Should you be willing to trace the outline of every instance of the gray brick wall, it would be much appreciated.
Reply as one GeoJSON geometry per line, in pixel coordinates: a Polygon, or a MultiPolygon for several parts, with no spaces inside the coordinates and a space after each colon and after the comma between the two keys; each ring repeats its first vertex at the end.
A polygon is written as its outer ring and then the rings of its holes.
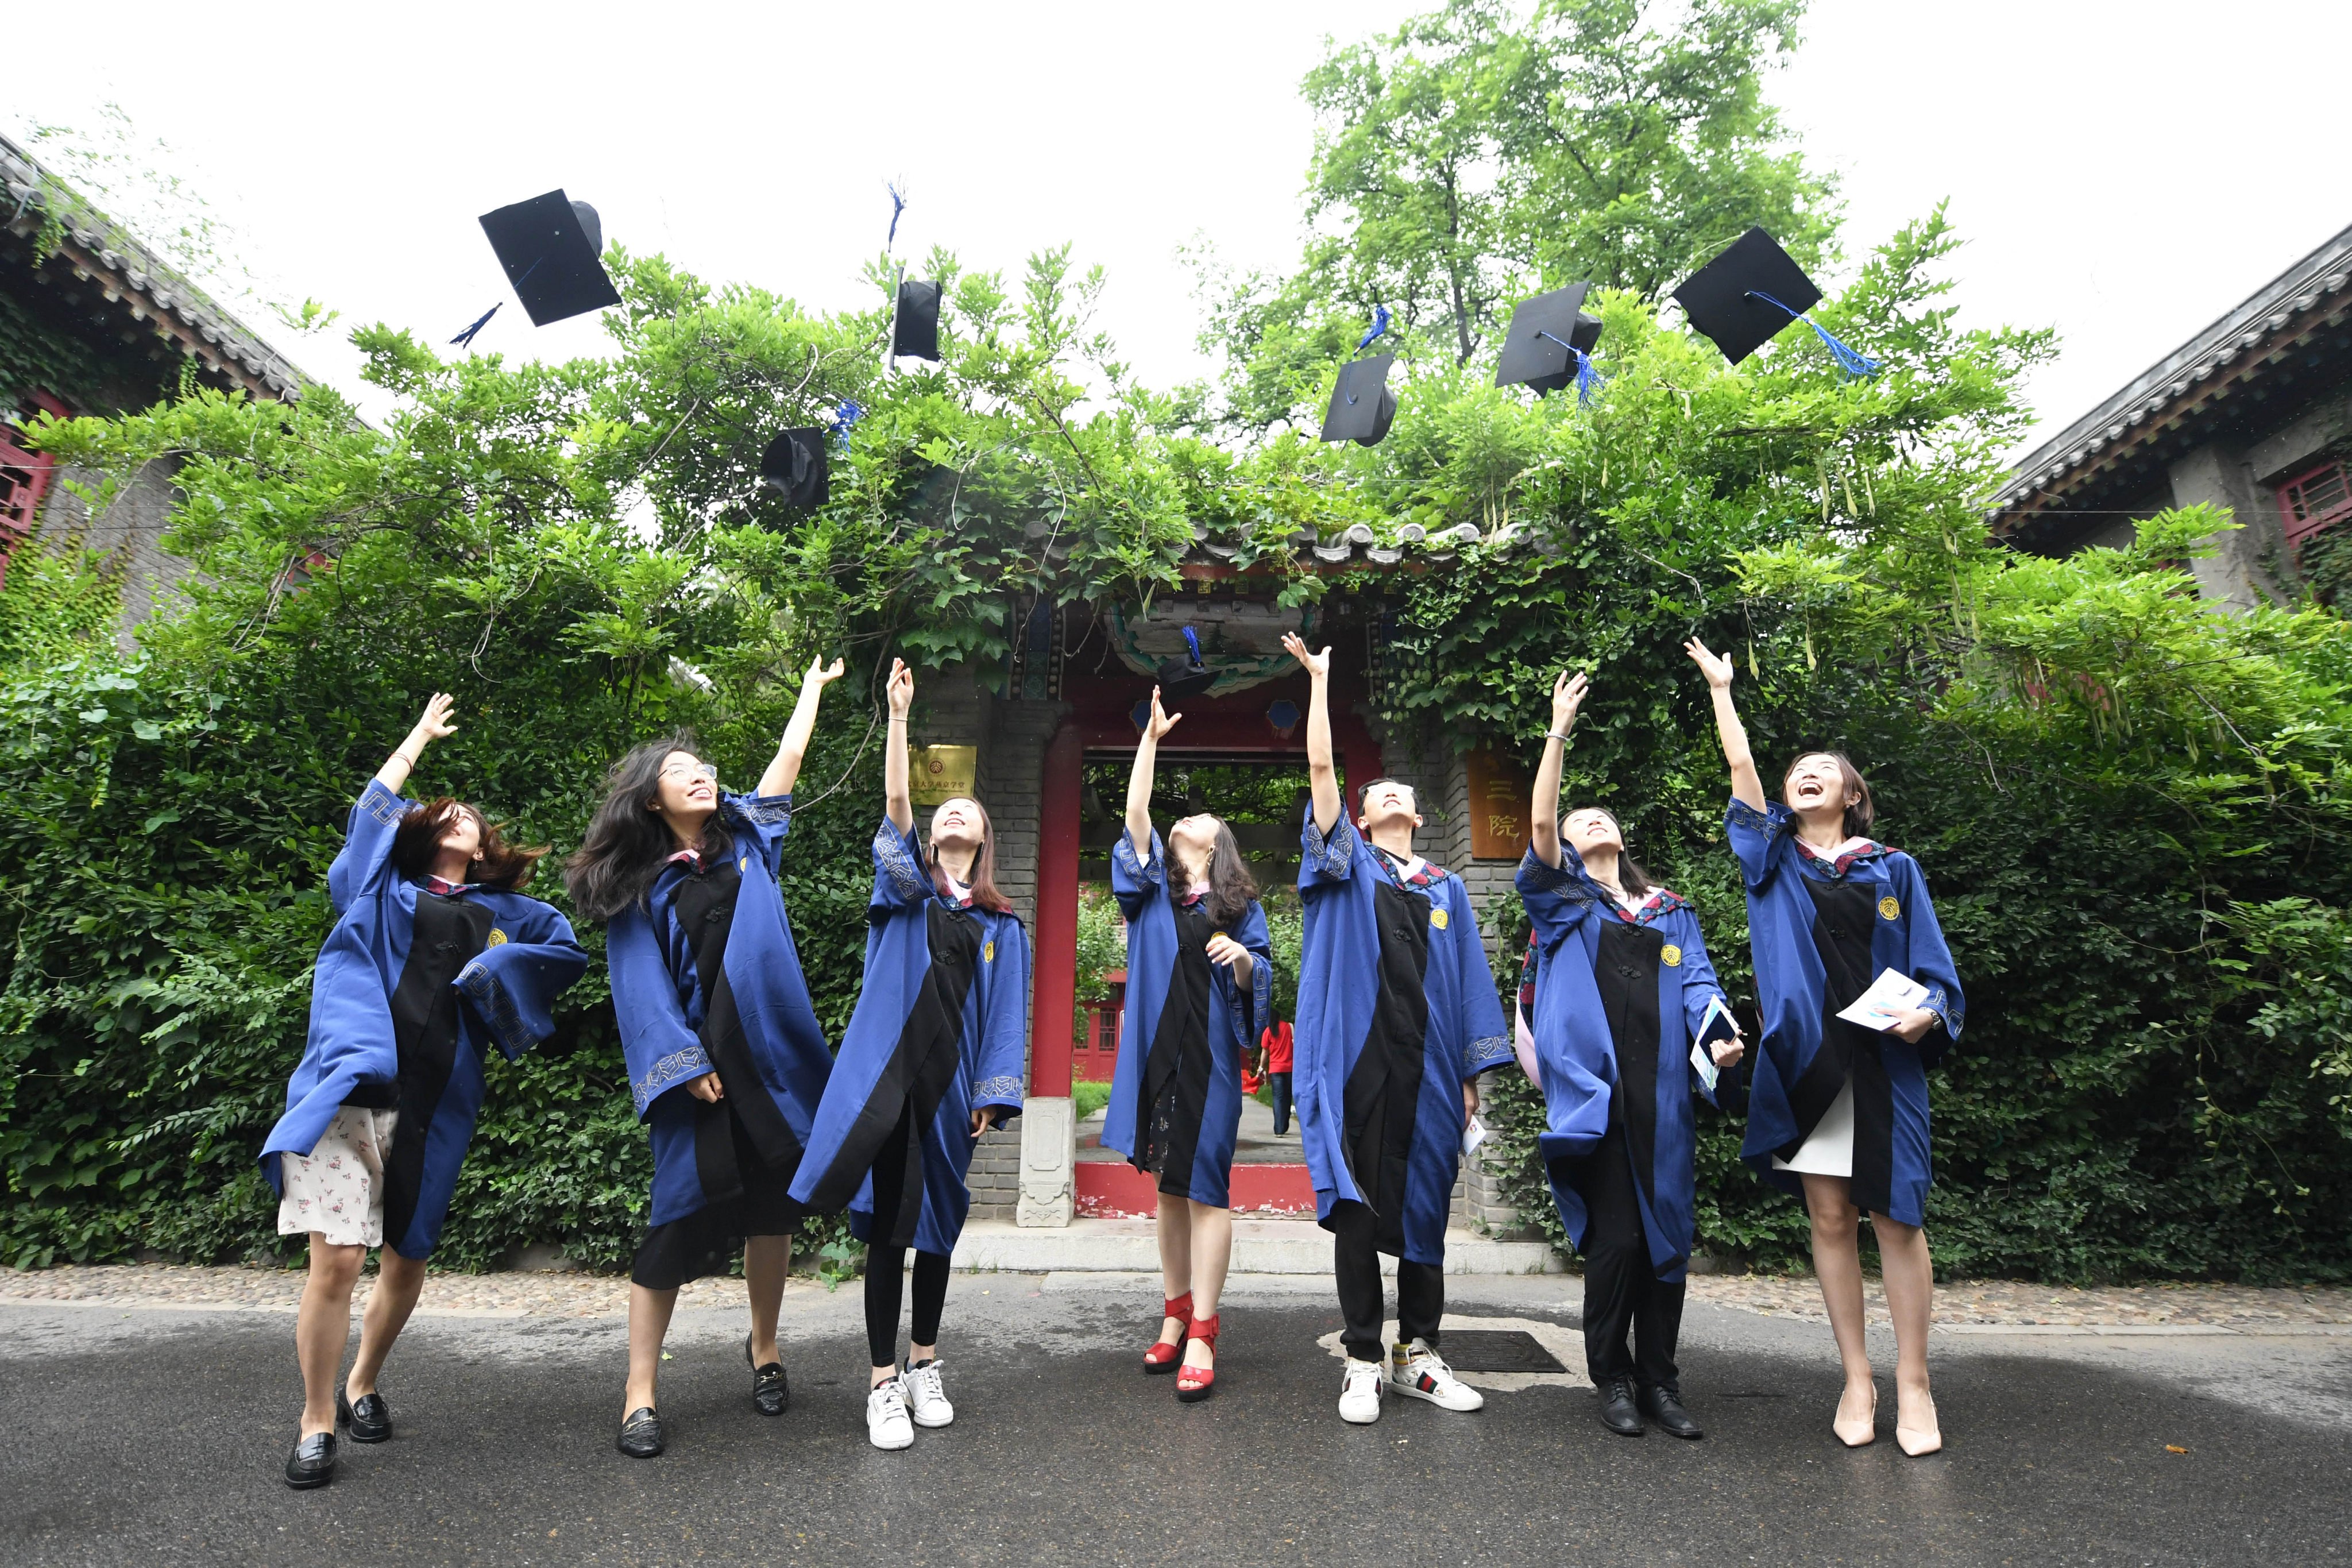
{"type": "Polygon", "coordinates": [[[117,643],[126,653],[131,649],[133,628],[180,599],[179,585],[190,571],[187,561],[163,549],[160,539],[168,527],[176,496],[173,463],[160,458],[145,467],[96,518],[80,498],[67,488],[69,482],[94,489],[102,482],[100,474],[74,468],[61,468],[43,505],[37,537],[48,545],[77,543],[108,556],[120,572],[122,609],[117,630],[117,643]]]}

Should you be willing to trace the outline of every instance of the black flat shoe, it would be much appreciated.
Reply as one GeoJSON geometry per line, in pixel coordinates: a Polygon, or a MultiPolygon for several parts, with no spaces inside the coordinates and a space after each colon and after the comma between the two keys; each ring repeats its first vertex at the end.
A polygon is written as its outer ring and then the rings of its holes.
{"type": "Polygon", "coordinates": [[[744,1346],[747,1363],[753,1365],[754,1376],[752,1400],[755,1410],[764,1416],[780,1416],[788,1409],[789,1393],[785,1369],[779,1361],[761,1365],[753,1362],[751,1337],[748,1333],[744,1346]]]}
{"type": "Polygon", "coordinates": [[[286,1485],[296,1489],[309,1489],[325,1486],[332,1480],[337,1462],[336,1439],[331,1432],[310,1435],[300,1439],[290,1453],[285,1468],[286,1485]]]}
{"type": "Polygon", "coordinates": [[[1639,1399],[1639,1409],[1669,1435],[1678,1438],[1695,1440],[1704,1437],[1704,1431],[1679,1401],[1678,1391],[1661,1385],[1643,1388],[1639,1399]]]}
{"type": "Polygon", "coordinates": [[[376,1391],[363,1395],[355,1403],[348,1401],[344,1391],[339,1387],[337,1396],[337,1418],[339,1424],[348,1428],[351,1440],[357,1444],[374,1444],[388,1441],[394,1433],[387,1403],[376,1391]]]}
{"type": "Polygon", "coordinates": [[[1602,1424],[1614,1434],[1639,1437],[1645,1431],[1635,1404],[1631,1380],[1623,1378],[1612,1378],[1602,1381],[1597,1390],[1601,1401],[1600,1413],[1602,1424]]]}
{"type": "Polygon", "coordinates": [[[631,1458],[648,1458],[659,1456],[665,1449],[665,1433],[654,1407],[643,1406],[630,1413],[622,1425],[616,1441],[617,1451],[631,1458]]]}

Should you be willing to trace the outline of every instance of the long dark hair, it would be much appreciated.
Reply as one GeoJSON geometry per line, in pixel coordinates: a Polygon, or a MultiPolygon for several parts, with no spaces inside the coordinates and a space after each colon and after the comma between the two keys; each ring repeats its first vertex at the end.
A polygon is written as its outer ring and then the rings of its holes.
{"type": "MultiPolygon", "coordinates": [[[[1622,822],[1604,807],[1577,807],[1562,816],[1559,822],[1563,830],[1566,817],[1582,810],[1591,810],[1609,818],[1620,834],[1621,847],[1618,855],[1619,883],[1627,896],[1637,900],[1644,898],[1659,886],[1644,868],[1633,858],[1623,846],[1625,836],[1622,822]]],[[[1563,855],[1571,855],[1576,852],[1567,846],[1565,831],[1559,834],[1563,855]]]]}
{"type": "MultiPolygon", "coordinates": [[[[1013,907],[995,883],[994,837],[992,819],[984,805],[972,796],[957,797],[970,800],[978,813],[982,837],[974,857],[967,884],[973,903],[994,913],[1011,913],[1013,907]]],[[[950,895],[947,873],[934,847],[929,853],[935,889],[943,898],[950,895]]]]}
{"type": "Polygon", "coordinates": [[[1230,824],[1217,816],[1218,830],[1211,850],[1208,876],[1209,889],[1204,901],[1212,927],[1230,927],[1244,917],[1251,903],[1259,897],[1259,889],[1243,855],[1230,824]]]}
{"type": "MultiPolygon", "coordinates": [[[[633,904],[643,904],[664,863],[677,848],[677,840],[664,818],[648,808],[657,801],[660,772],[668,755],[680,752],[700,756],[696,735],[682,730],[635,747],[614,764],[607,776],[605,797],[593,816],[581,847],[565,863],[565,881],[577,912],[583,918],[607,921],[633,904]]],[[[731,845],[717,811],[706,826],[699,851],[706,861],[728,857],[731,845]]]]}
{"type": "Polygon", "coordinates": [[[1840,769],[1843,793],[1854,795],[1859,798],[1844,808],[1843,823],[1844,836],[1848,838],[1866,837],[1874,820],[1874,804],[1869,784],[1856,765],[1841,750],[1816,749],[1799,752],[1792,760],[1783,773],[1783,795],[1785,800],[1788,776],[1804,758],[1822,754],[1834,761],[1840,769]]]}
{"type": "Polygon", "coordinates": [[[501,825],[489,821],[478,809],[445,795],[411,808],[404,815],[395,829],[392,857],[396,874],[404,880],[419,880],[431,870],[442,837],[460,816],[470,816],[479,828],[481,858],[467,879],[473,883],[519,892],[530,880],[539,859],[551,852],[548,846],[530,847],[509,845],[502,837],[501,825]]]}

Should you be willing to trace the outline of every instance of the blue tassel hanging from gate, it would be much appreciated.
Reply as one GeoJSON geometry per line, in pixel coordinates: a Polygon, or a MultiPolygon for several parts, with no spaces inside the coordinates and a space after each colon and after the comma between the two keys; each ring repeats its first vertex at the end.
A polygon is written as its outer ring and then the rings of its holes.
{"type": "Polygon", "coordinates": [[[1880,362],[1855,350],[1845,344],[1808,316],[1792,310],[1781,301],[1761,291],[1748,290],[1748,297],[1757,299],[1783,310],[1794,321],[1801,321],[1812,329],[1849,379],[1875,376],[1882,370],[1880,362]]]}

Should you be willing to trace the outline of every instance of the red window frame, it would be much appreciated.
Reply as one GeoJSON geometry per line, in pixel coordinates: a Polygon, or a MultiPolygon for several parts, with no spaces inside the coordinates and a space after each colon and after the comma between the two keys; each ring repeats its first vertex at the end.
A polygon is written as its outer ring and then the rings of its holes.
{"type": "Polygon", "coordinates": [[[28,451],[16,442],[8,426],[0,426],[0,583],[5,583],[7,562],[19,542],[32,535],[54,473],[54,460],[46,454],[28,451]]]}
{"type": "Polygon", "coordinates": [[[2352,476],[2340,462],[2331,460],[2278,485],[2275,489],[2286,542],[2291,548],[2300,547],[2308,538],[2352,515],[2352,476]]]}

